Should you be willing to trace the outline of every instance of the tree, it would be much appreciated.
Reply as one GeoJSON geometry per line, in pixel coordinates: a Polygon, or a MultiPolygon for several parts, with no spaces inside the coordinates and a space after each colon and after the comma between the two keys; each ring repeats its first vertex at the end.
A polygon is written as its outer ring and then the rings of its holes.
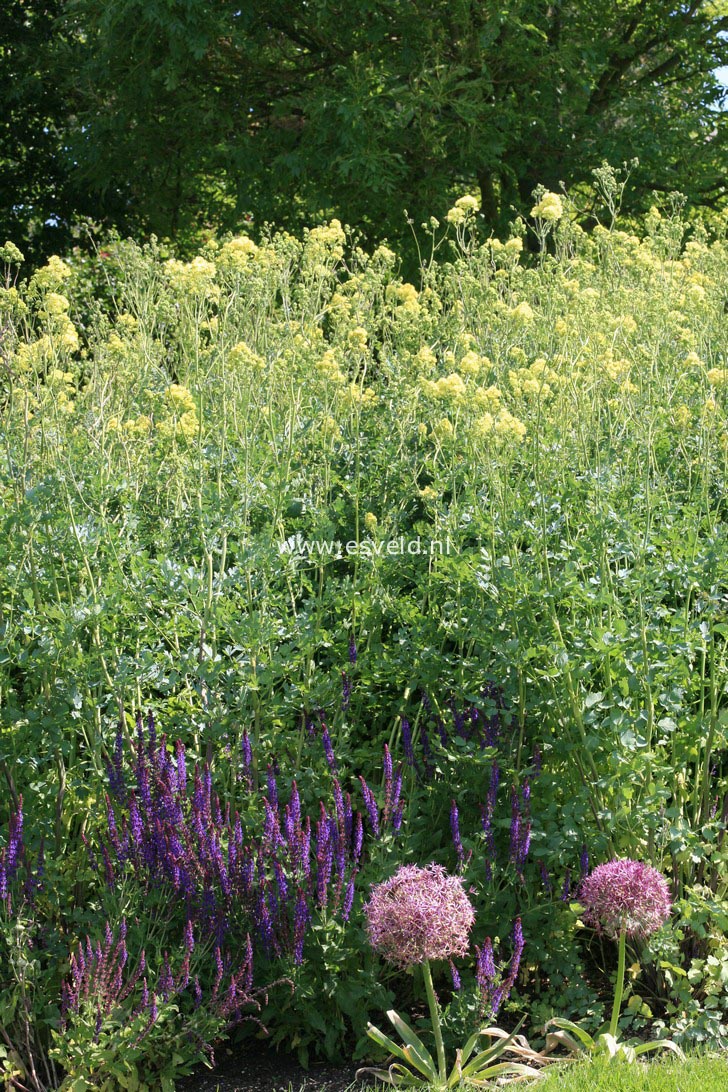
{"type": "Polygon", "coordinates": [[[504,0],[500,3],[465,0],[250,0],[245,4],[211,0],[68,0],[61,7],[58,26],[65,49],[63,84],[68,116],[65,136],[72,177],[95,194],[99,213],[165,234],[193,234],[206,226],[235,227],[245,211],[291,226],[323,213],[335,214],[374,237],[406,234],[402,209],[408,209],[416,223],[433,213],[441,215],[459,192],[479,186],[487,225],[499,229],[518,209],[527,211],[534,185],[581,184],[605,158],[614,163],[640,156],[627,198],[637,208],[652,190],[682,190],[695,202],[716,204],[725,200],[726,137],[723,89],[713,71],[728,60],[728,9],[723,0],[688,0],[679,6],[659,0],[504,0]]]}
{"type": "Polygon", "coordinates": [[[78,193],[72,199],[70,174],[63,152],[63,138],[67,125],[67,110],[55,76],[58,70],[57,43],[53,41],[53,26],[63,7],[63,0],[54,0],[43,6],[21,0],[6,0],[0,25],[0,84],[3,90],[0,111],[0,234],[3,239],[22,240],[25,248],[42,250],[52,244],[51,240],[66,214],[81,203],[78,193]]]}

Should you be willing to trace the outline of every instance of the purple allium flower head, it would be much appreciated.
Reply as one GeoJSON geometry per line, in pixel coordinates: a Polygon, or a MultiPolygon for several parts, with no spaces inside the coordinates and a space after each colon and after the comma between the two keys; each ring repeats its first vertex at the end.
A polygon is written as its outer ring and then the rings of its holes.
{"type": "Polygon", "coordinates": [[[659,871],[641,862],[626,858],[611,861],[596,867],[583,881],[578,892],[579,901],[585,908],[584,921],[613,938],[617,938],[623,927],[629,937],[646,937],[658,930],[670,915],[671,901],[667,880],[659,871]]]}
{"type": "Polygon", "coordinates": [[[369,900],[364,907],[370,943],[385,959],[401,967],[411,966],[429,960],[448,959],[452,956],[466,954],[468,947],[468,935],[474,920],[473,908],[464,890],[461,879],[447,874],[442,866],[431,864],[424,868],[413,865],[402,866],[388,881],[374,886],[369,900]]]}

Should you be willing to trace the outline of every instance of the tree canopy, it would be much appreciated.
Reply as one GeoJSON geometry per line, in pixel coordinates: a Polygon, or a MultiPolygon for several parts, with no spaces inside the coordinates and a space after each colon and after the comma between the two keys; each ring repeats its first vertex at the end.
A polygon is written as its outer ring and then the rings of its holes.
{"type": "Polygon", "coordinates": [[[714,72],[728,61],[728,5],[722,0],[577,0],[478,2],[467,0],[249,0],[245,5],[218,0],[65,0],[13,0],[0,42],[0,59],[6,88],[0,157],[3,229],[7,233],[25,219],[55,217],[68,224],[81,212],[119,226],[187,238],[206,228],[236,228],[246,213],[290,226],[324,213],[337,215],[372,237],[401,235],[405,208],[415,220],[443,213],[455,194],[480,188],[485,222],[496,230],[528,205],[535,184],[579,186],[604,159],[616,163],[639,156],[627,198],[637,207],[654,191],[682,190],[693,203],[719,205],[726,197],[725,91],[714,72]]]}

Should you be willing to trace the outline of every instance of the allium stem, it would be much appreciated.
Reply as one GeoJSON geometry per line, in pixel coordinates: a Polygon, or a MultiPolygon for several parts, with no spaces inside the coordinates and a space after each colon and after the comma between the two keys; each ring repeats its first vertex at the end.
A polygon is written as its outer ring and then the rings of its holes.
{"type": "Polygon", "coordinates": [[[440,1023],[439,1005],[435,993],[429,960],[425,959],[422,966],[424,980],[437,1052],[439,1076],[442,1082],[446,1081],[447,1075],[444,1046],[440,1023]]]}
{"type": "Polygon", "coordinates": [[[623,995],[624,980],[626,956],[626,925],[623,925],[620,931],[618,946],[618,964],[613,1005],[609,1029],[610,1033],[613,1037],[617,1037],[618,1023],[623,995]]]}

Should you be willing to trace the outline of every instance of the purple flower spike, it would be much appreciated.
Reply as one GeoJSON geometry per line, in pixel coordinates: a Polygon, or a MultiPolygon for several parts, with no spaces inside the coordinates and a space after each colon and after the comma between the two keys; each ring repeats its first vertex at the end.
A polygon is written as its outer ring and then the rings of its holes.
{"type": "Polygon", "coordinates": [[[495,963],[493,953],[493,947],[491,938],[487,937],[482,948],[476,947],[476,954],[477,958],[476,967],[476,979],[479,989],[483,992],[490,991],[495,983],[496,975],[495,963]]]}
{"type": "Polygon", "coordinates": [[[357,648],[353,634],[349,640],[348,652],[349,656],[349,661],[351,665],[355,665],[357,661],[357,648]]]}
{"type": "Polygon", "coordinates": [[[278,795],[276,779],[272,765],[268,763],[267,770],[267,784],[268,796],[271,806],[274,811],[278,811],[278,795]]]}
{"type": "Polygon", "coordinates": [[[450,817],[450,825],[453,842],[457,855],[459,866],[462,866],[465,855],[460,833],[459,822],[459,815],[456,802],[453,798],[451,802],[450,817]]]}
{"type": "Polygon", "coordinates": [[[352,684],[348,672],[342,670],[342,695],[341,708],[343,712],[347,711],[350,704],[352,684]]]}
{"type": "Polygon", "coordinates": [[[251,771],[253,757],[252,748],[248,734],[247,729],[244,729],[241,746],[244,768],[247,774],[251,771]]]}
{"type": "Polygon", "coordinates": [[[413,768],[415,764],[415,759],[412,742],[411,728],[408,719],[403,717],[401,721],[402,741],[404,753],[408,764],[413,768]]]}
{"type": "Polygon", "coordinates": [[[347,886],[342,908],[342,920],[347,923],[348,921],[352,910],[355,892],[355,880],[356,872],[354,872],[351,877],[347,886]]]}
{"type": "Polygon", "coordinates": [[[522,955],[525,945],[522,929],[521,920],[519,916],[515,921],[513,929],[513,952],[509,968],[508,976],[505,981],[506,990],[509,992],[516,980],[522,955]]]}
{"type": "Polygon", "coordinates": [[[357,811],[354,822],[353,843],[353,859],[355,863],[358,863],[361,857],[363,842],[363,823],[361,813],[357,811]]]}
{"type": "Polygon", "coordinates": [[[581,850],[580,859],[580,868],[581,878],[584,879],[589,871],[589,857],[587,845],[583,845],[581,850]]]}
{"type": "Polygon", "coordinates": [[[365,805],[374,836],[378,838],[380,833],[379,818],[379,810],[373,793],[364,778],[360,775],[359,779],[362,787],[362,792],[365,805]]]}
{"type": "Polygon", "coordinates": [[[327,726],[324,723],[322,731],[322,742],[327,762],[332,773],[336,775],[338,771],[333,747],[327,726]]]}
{"type": "Polygon", "coordinates": [[[384,810],[383,821],[386,826],[388,820],[392,803],[393,775],[393,768],[392,757],[387,744],[385,742],[383,756],[384,786],[384,810]]]}
{"type": "Polygon", "coordinates": [[[300,966],[303,962],[303,950],[306,931],[310,918],[310,914],[305,894],[300,888],[297,895],[294,917],[294,963],[300,966]]]}

